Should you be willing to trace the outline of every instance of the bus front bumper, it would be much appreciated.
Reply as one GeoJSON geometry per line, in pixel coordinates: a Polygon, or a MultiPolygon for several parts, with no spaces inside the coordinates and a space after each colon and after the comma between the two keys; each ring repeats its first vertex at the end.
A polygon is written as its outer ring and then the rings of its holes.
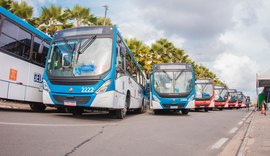
{"type": "Polygon", "coordinates": [[[125,95],[116,93],[115,91],[109,91],[104,93],[98,94],[89,94],[81,96],[77,95],[69,94],[62,94],[50,93],[52,94],[51,96],[49,92],[44,91],[46,92],[43,92],[43,103],[45,104],[59,106],[76,107],[74,106],[93,108],[101,108],[116,109],[123,108],[125,104],[125,95]]]}

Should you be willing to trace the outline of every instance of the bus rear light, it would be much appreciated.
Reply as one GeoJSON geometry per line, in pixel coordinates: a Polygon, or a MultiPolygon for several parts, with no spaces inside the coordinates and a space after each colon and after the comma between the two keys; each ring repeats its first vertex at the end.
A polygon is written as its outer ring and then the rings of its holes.
{"type": "Polygon", "coordinates": [[[48,92],[50,92],[50,89],[46,81],[44,79],[43,82],[43,89],[48,92]]]}
{"type": "Polygon", "coordinates": [[[112,81],[111,79],[109,80],[107,80],[96,92],[96,94],[98,94],[106,92],[108,88],[112,81]]]}

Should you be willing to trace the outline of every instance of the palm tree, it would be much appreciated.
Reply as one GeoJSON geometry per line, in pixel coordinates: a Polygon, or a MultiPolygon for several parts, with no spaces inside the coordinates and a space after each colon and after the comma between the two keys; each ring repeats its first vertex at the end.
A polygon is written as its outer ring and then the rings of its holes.
{"type": "Polygon", "coordinates": [[[75,5],[72,10],[68,9],[64,11],[67,16],[69,16],[66,18],[73,20],[73,18],[76,22],[75,27],[78,27],[82,25],[82,24],[86,25],[90,25],[94,23],[95,21],[96,23],[96,18],[90,13],[90,9],[88,8],[83,7],[78,5],[75,5]]]}
{"type": "Polygon", "coordinates": [[[63,14],[61,6],[58,6],[52,5],[47,8],[48,7],[42,7],[42,12],[40,17],[39,20],[40,25],[39,28],[40,29],[51,36],[53,36],[56,31],[61,30],[66,27],[70,26],[70,25],[66,23],[67,19],[67,17],[63,14]]]}
{"type": "Polygon", "coordinates": [[[18,2],[12,2],[10,7],[10,11],[19,17],[28,21],[28,20],[32,18],[33,11],[33,7],[30,6],[25,2],[24,1],[20,3],[18,2]]]}
{"type": "Polygon", "coordinates": [[[149,47],[143,44],[142,41],[137,40],[136,38],[133,38],[129,40],[125,40],[129,48],[133,54],[135,58],[139,64],[142,68],[144,70],[147,72],[147,71],[151,70],[152,66],[151,65],[152,62],[151,61],[150,62],[151,58],[149,47]]]}
{"type": "Polygon", "coordinates": [[[11,6],[11,4],[14,2],[11,0],[0,0],[0,6],[4,7],[5,9],[10,10],[11,6]]]}
{"type": "MultiPolygon", "coordinates": [[[[97,18],[95,23],[93,24],[96,25],[103,25],[104,23],[104,17],[101,17],[97,18]]],[[[112,25],[112,23],[110,19],[108,18],[106,18],[106,25],[112,25]]]]}

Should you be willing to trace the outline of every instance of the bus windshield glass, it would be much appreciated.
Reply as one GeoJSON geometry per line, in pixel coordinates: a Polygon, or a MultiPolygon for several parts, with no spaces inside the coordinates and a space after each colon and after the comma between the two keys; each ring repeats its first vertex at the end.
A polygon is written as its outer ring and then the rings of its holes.
{"type": "Polygon", "coordinates": [[[237,99],[237,92],[229,92],[230,97],[231,97],[230,101],[233,102],[235,102],[237,99]]]}
{"type": "Polygon", "coordinates": [[[213,84],[211,83],[197,83],[196,86],[196,99],[210,99],[213,95],[213,84]]]}
{"type": "Polygon", "coordinates": [[[155,71],[154,74],[154,86],[155,90],[159,93],[166,94],[175,94],[188,93],[192,91],[193,85],[193,76],[191,71],[167,71],[164,70],[160,71],[155,71]]]}
{"type": "Polygon", "coordinates": [[[238,100],[241,101],[242,101],[243,97],[242,93],[238,93],[238,100]]]}
{"type": "Polygon", "coordinates": [[[227,89],[223,88],[215,88],[214,93],[215,91],[215,100],[218,101],[225,101],[227,98],[227,89]]]}
{"type": "Polygon", "coordinates": [[[49,56],[47,69],[49,73],[53,76],[77,76],[75,77],[84,76],[97,76],[106,72],[110,69],[111,65],[112,49],[112,38],[97,38],[96,35],[89,38],[75,39],[66,40],[65,38],[56,41],[52,44],[51,49],[50,56],[49,56]]]}

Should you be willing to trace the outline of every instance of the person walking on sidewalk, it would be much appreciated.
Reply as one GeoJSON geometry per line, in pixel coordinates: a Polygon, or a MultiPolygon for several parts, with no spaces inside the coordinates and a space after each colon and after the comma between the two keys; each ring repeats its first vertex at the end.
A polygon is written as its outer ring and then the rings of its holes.
{"type": "Polygon", "coordinates": [[[257,103],[257,109],[260,111],[262,107],[262,103],[263,105],[265,100],[265,96],[264,92],[261,92],[258,96],[257,100],[258,98],[257,103]]]}
{"type": "Polygon", "coordinates": [[[250,102],[250,98],[251,97],[247,96],[246,101],[246,112],[249,112],[250,102]]]}

